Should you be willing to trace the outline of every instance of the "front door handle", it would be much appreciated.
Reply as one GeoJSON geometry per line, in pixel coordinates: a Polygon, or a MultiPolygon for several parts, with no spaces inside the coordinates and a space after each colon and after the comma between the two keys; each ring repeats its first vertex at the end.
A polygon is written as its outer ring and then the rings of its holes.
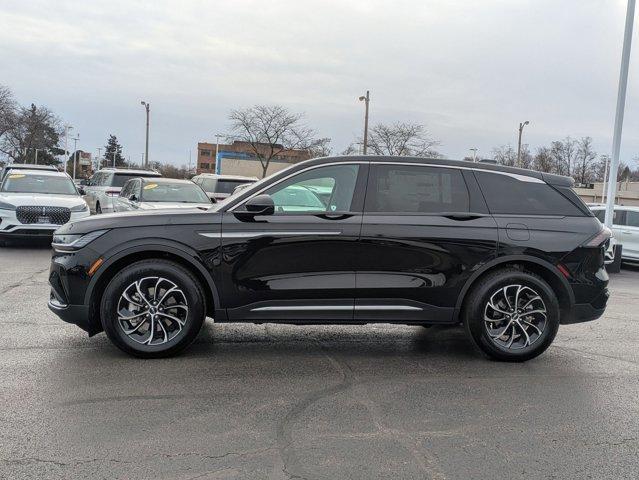
{"type": "Polygon", "coordinates": [[[322,213],[320,214],[316,214],[316,217],[321,218],[327,220],[340,220],[352,217],[355,214],[351,213],[322,213]]]}

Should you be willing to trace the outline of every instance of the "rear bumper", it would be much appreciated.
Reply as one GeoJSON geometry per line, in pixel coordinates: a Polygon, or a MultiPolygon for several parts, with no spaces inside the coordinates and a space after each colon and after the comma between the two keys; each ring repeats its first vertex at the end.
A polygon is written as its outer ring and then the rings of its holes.
{"type": "Polygon", "coordinates": [[[570,324],[586,322],[598,319],[602,316],[605,311],[609,295],[608,289],[606,289],[590,303],[575,304],[572,310],[568,316],[562,317],[560,324],[570,324]]]}

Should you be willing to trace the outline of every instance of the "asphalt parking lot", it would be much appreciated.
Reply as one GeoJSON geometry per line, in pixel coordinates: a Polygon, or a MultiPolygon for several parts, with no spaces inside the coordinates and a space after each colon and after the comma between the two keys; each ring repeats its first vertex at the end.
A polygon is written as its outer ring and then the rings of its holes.
{"type": "Polygon", "coordinates": [[[611,280],[612,299],[605,317],[593,323],[562,327],[553,346],[541,357],[524,364],[506,364],[489,361],[476,352],[461,330],[381,325],[334,327],[263,326],[207,323],[196,342],[182,357],[144,362],[125,356],[100,335],[90,339],[74,326],[64,324],[46,309],[49,248],[34,245],[0,249],[0,446],[0,478],[17,479],[127,478],[132,479],[380,479],[637,478],[639,474],[639,268],[625,269],[611,280]]]}

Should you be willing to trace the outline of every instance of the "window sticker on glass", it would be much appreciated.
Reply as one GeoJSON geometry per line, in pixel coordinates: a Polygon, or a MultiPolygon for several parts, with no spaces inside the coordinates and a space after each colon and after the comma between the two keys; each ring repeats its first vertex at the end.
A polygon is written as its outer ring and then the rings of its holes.
{"type": "Polygon", "coordinates": [[[150,190],[158,187],[158,184],[149,184],[144,186],[144,190],[150,190]]]}
{"type": "Polygon", "coordinates": [[[23,178],[27,175],[21,174],[12,174],[8,176],[10,177],[8,178],[13,179],[18,179],[23,178]]]}

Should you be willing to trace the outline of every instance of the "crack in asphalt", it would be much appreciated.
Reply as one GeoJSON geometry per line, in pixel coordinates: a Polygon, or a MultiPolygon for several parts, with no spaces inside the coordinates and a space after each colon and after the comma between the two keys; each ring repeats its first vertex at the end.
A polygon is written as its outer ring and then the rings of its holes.
{"type": "MultiPolygon", "coordinates": [[[[49,267],[45,268],[45,269],[31,273],[31,274],[17,282],[9,285],[0,290],[0,295],[7,293],[12,290],[21,286],[30,285],[34,283],[27,283],[32,281],[35,277],[49,271],[49,267]]],[[[38,284],[42,284],[44,282],[37,282],[38,284]]]]}

